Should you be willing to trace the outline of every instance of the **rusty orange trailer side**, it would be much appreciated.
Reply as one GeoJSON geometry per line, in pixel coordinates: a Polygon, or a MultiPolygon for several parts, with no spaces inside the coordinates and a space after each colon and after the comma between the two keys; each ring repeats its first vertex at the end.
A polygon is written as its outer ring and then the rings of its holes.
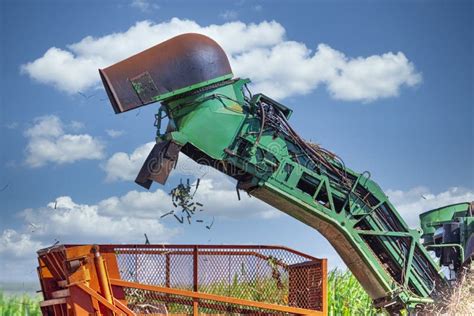
{"type": "Polygon", "coordinates": [[[285,247],[273,246],[144,245],[59,245],[38,251],[38,272],[44,299],[40,304],[43,315],[176,315],[221,314],[234,313],[254,315],[281,314],[314,315],[327,315],[327,259],[318,259],[285,247]]]}

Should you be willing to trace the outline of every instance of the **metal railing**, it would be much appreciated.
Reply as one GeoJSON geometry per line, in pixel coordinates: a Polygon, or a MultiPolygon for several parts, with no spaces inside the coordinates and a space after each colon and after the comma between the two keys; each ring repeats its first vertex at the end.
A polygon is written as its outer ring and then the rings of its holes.
{"type": "Polygon", "coordinates": [[[82,269],[76,267],[71,270],[71,262],[76,266],[78,259],[85,267],[93,261],[85,258],[93,253],[96,277],[92,274],[91,281],[74,285],[108,308],[115,311],[121,310],[128,315],[223,314],[303,314],[324,315],[327,311],[326,295],[327,281],[326,259],[318,259],[291,249],[279,246],[209,245],[103,245],[91,247],[92,251],[87,252],[87,247],[67,245],[55,251],[44,252],[40,257],[43,264],[55,271],[61,266],[61,274],[50,271],[61,283],[65,279],[78,279],[68,274],[72,271],[76,274],[82,269]],[[107,271],[103,273],[98,269],[100,260],[104,261],[107,271]],[[100,280],[100,274],[107,276],[107,280],[100,280]],[[94,292],[95,277],[99,281],[94,292]],[[114,297],[108,297],[108,288],[114,297]]]}

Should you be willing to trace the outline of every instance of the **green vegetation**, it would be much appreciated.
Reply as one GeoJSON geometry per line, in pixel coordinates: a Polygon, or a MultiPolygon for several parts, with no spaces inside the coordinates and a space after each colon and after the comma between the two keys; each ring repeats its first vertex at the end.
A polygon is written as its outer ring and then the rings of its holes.
{"type": "Polygon", "coordinates": [[[226,282],[217,282],[210,285],[201,286],[199,290],[203,292],[226,296],[237,297],[243,299],[278,304],[284,305],[288,304],[288,280],[284,280],[271,278],[256,278],[251,281],[239,281],[235,275],[232,282],[230,285],[226,282]]]}
{"type": "MultiPolygon", "coordinates": [[[[350,271],[343,271],[335,269],[329,272],[328,277],[328,311],[330,316],[363,315],[369,316],[376,315],[386,315],[372,306],[372,301],[359,283],[355,278],[350,271]]],[[[249,281],[243,281],[235,274],[231,283],[224,281],[200,286],[199,291],[221,295],[236,297],[244,299],[287,305],[288,303],[288,279],[284,277],[280,278],[275,275],[275,278],[256,278],[249,281]]],[[[150,294],[147,295],[146,291],[134,291],[133,294],[128,296],[129,302],[133,302],[136,307],[142,306],[153,307],[149,300],[150,294]]],[[[190,312],[190,304],[167,304],[167,310],[171,313],[185,313],[190,312]]],[[[211,314],[217,312],[211,308],[207,309],[202,307],[200,309],[201,313],[211,314]]],[[[235,315],[238,313],[232,313],[228,311],[227,314],[235,315]]],[[[156,306],[161,305],[160,300],[158,300],[156,306]]],[[[180,298],[184,302],[186,299],[180,298]]],[[[181,300],[177,296],[176,299],[181,300]]]]}
{"type": "Polygon", "coordinates": [[[42,315],[38,304],[41,298],[37,297],[32,297],[25,294],[21,296],[7,296],[2,292],[0,290],[0,316],[37,316],[42,315]]]}
{"type": "MultiPolygon", "coordinates": [[[[363,315],[381,315],[381,312],[372,307],[371,300],[353,275],[348,271],[343,271],[335,269],[329,272],[328,277],[328,310],[330,316],[363,315]]],[[[287,280],[263,279],[254,280],[250,282],[239,282],[235,276],[230,288],[227,283],[215,283],[210,286],[205,286],[199,290],[216,294],[229,295],[254,300],[265,301],[282,304],[287,304],[287,280]]],[[[26,295],[20,296],[7,296],[0,292],[0,316],[32,316],[41,315],[38,303],[40,298],[26,295]]],[[[183,309],[183,307],[173,306],[176,310],[183,309]]],[[[134,293],[139,297],[144,293],[134,293]]]]}
{"type": "Polygon", "coordinates": [[[350,271],[343,271],[337,269],[331,270],[328,275],[328,311],[330,316],[341,315],[341,316],[352,315],[383,315],[383,313],[375,309],[372,305],[371,299],[350,271]]]}

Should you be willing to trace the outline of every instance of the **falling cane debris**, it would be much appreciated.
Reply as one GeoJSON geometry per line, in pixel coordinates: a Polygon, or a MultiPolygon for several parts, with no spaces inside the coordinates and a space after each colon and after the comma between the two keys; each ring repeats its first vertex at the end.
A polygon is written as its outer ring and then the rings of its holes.
{"type": "MultiPolygon", "coordinates": [[[[164,218],[171,215],[181,224],[186,220],[190,226],[193,220],[193,216],[198,212],[204,211],[203,206],[205,205],[202,203],[193,201],[195,195],[200,183],[200,177],[196,180],[195,184],[191,184],[189,177],[184,184],[182,179],[180,179],[180,183],[170,191],[170,195],[172,200],[172,204],[175,209],[161,215],[160,218],[164,218]]],[[[211,224],[206,226],[207,230],[211,228],[214,222],[214,217],[211,224]]],[[[197,223],[204,223],[204,220],[198,219],[194,221],[197,223]]]]}
{"type": "Polygon", "coordinates": [[[168,212],[160,216],[160,218],[163,218],[174,213],[174,211],[169,211],[171,212],[168,212]]]}
{"type": "Polygon", "coordinates": [[[212,222],[208,225],[206,225],[206,227],[208,230],[212,230],[211,229],[214,223],[215,219],[213,216],[212,222]]]}

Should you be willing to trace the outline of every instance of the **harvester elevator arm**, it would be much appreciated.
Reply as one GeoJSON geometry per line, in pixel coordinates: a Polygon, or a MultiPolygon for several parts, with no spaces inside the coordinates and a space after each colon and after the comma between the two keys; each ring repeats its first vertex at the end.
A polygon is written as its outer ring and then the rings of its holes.
{"type": "Polygon", "coordinates": [[[337,156],[315,144],[303,140],[288,123],[292,110],[262,94],[251,95],[247,87],[249,80],[232,79],[231,69],[224,52],[217,44],[205,36],[194,34],[184,34],[101,71],[103,81],[116,113],[161,100],[162,104],[158,120],[165,114],[170,119],[166,132],[157,136],[157,143],[142,168],[136,182],[148,189],[153,181],[164,183],[177,159],[180,151],[199,163],[213,167],[238,180],[238,188],[288,214],[319,231],[334,247],[345,263],[373,299],[376,305],[394,311],[404,308],[412,308],[437,300],[438,290],[445,285],[446,279],[421,243],[419,231],[410,229],[383,192],[367,172],[358,173],[347,168],[337,156]]]}

